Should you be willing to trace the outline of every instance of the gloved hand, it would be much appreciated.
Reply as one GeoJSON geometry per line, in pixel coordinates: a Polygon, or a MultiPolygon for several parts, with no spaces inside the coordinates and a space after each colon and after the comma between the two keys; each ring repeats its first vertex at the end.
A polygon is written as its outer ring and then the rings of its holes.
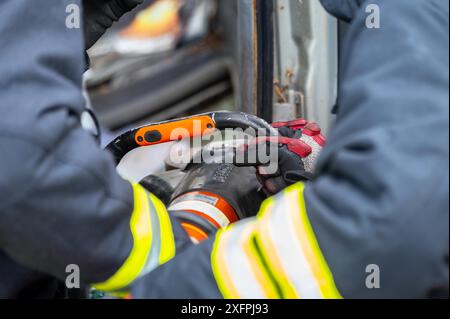
{"type": "Polygon", "coordinates": [[[206,239],[214,234],[220,229],[240,220],[256,215],[265,197],[257,180],[255,167],[238,167],[232,164],[202,164],[190,164],[186,169],[186,175],[182,181],[177,187],[172,197],[172,201],[168,209],[171,214],[179,219],[194,242],[199,242],[206,239]]]}
{"type": "Polygon", "coordinates": [[[134,9],[137,5],[142,4],[144,0],[83,0],[84,16],[84,24],[85,46],[86,50],[90,48],[106,31],[107,29],[111,27],[113,23],[117,21],[126,13],[134,9]]]}
{"type": "Polygon", "coordinates": [[[299,181],[307,181],[313,178],[315,171],[315,165],[319,154],[326,142],[325,137],[321,134],[321,130],[316,123],[309,123],[303,119],[299,119],[291,122],[275,123],[272,126],[278,129],[280,136],[276,137],[261,137],[254,139],[246,149],[247,154],[252,151],[259,153],[253,149],[263,146],[266,147],[268,154],[275,154],[277,151],[278,166],[275,173],[268,173],[268,167],[257,162],[258,170],[257,176],[265,191],[268,195],[272,195],[299,181]]]}

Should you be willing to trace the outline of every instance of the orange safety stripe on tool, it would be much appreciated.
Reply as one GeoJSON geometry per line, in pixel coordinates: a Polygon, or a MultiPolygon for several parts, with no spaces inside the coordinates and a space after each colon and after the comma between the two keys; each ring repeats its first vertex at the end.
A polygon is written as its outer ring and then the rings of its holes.
{"type": "Polygon", "coordinates": [[[197,226],[186,223],[182,223],[181,225],[185,230],[189,236],[195,243],[199,243],[203,241],[208,239],[208,234],[203,231],[199,228],[197,226]]]}
{"type": "Polygon", "coordinates": [[[271,298],[275,296],[279,298],[303,298],[307,299],[326,298],[336,299],[341,297],[336,287],[331,273],[318,244],[307,214],[303,197],[304,185],[299,183],[288,188],[278,195],[265,201],[257,218],[242,224],[238,223],[229,229],[220,232],[217,236],[211,258],[213,271],[219,287],[225,298],[271,298]],[[251,233],[243,238],[242,233],[251,233]],[[244,249],[246,245],[254,249],[244,249]],[[252,267],[243,267],[252,263],[252,267]],[[260,266],[255,268],[255,263],[260,266]]]}
{"type": "Polygon", "coordinates": [[[204,116],[199,116],[152,125],[140,128],[135,135],[135,142],[140,146],[147,146],[180,140],[184,138],[190,138],[200,136],[214,132],[216,126],[211,117],[206,115],[204,116]]]}
{"type": "MultiPolygon", "coordinates": [[[[168,210],[171,211],[181,211],[190,213],[200,217],[208,221],[218,229],[226,227],[239,219],[233,207],[225,200],[219,196],[205,191],[193,191],[177,198],[171,205],[168,210]]],[[[189,236],[199,242],[209,237],[197,227],[188,223],[184,223],[183,225],[189,236]]]]}
{"type": "MultiPolygon", "coordinates": [[[[219,211],[226,217],[226,225],[218,225],[218,228],[226,226],[239,220],[239,218],[234,208],[225,200],[221,197],[215,194],[205,191],[194,191],[181,196],[174,201],[173,205],[176,205],[181,202],[195,201],[196,202],[203,202],[210,205],[215,207],[219,211]]],[[[201,213],[208,216],[215,224],[220,224],[219,217],[209,214],[209,211],[203,211],[199,213],[201,213]]]]}
{"type": "Polygon", "coordinates": [[[133,238],[133,246],[128,257],[122,265],[111,278],[102,283],[93,284],[93,287],[99,290],[110,292],[121,290],[126,288],[135,280],[143,276],[174,257],[175,253],[175,244],[170,219],[163,203],[153,195],[146,192],[142,186],[135,184],[133,185],[134,199],[134,210],[131,215],[130,222],[130,228],[133,238]]]}

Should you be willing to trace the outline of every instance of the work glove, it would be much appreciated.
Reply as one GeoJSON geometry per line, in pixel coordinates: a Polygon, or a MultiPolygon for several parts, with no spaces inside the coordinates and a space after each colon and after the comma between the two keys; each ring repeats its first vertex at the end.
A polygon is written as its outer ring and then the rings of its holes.
{"type": "Polygon", "coordinates": [[[218,148],[202,149],[183,170],[178,173],[184,175],[181,180],[172,187],[166,182],[155,176],[150,176],[144,179],[141,183],[144,187],[164,201],[171,216],[179,222],[194,243],[198,243],[214,235],[217,231],[245,218],[256,216],[262,203],[266,198],[257,179],[255,167],[239,167],[231,163],[224,161],[225,154],[234,153],[234,147],[223,146],[218,148]],[[208,159],[202,157],[203,151],[208,152],[212,157],[208,159]]]}
{"type": "Polygon", "coordinates": [[[142,4],[144,0],[83,0],[84,18],[84,24],[85,46],[86,50],[93,46],[97,41],[106,31],[109,28],[125,14],[133,9],[140,4],[142,4]]]}
{"type": "Polygon", "coordinates": [[[200,163],[189,165],[186,169],[186,176],[176,188],[168,211],[179,219],[194,242],[200,242],[215,234],[218,230],[245,218],[256,216],[265,197],[256,177],[256,171],[254,167],[238,167],[233,164],[200,163]]]}
{"type": "Polygon", "coordinates": [[[294,120],[296,121],[274,123],[272,126],[278,130],[280,136],[274,136],[260,137],[256,138],[242,150],[245,154],[240,154],[241,158],[245,158],[247,154],[254,153],[259,154],[259,148],[265,147],[268,156],[275,157],[277,161],[277,165],[276,169],[266,163],[262,163],[257,159],[253,164],[246,160],[243,165],[247,166],[252,164],[257,166],[257,177],[267,195],[273,195],[281,191],[291,185],[301,181],[309,181],[313,179],[317,159],[326,142],[325,137],[321,134],[321,130],[316,123],[308,123],[305,119],[294,120]]]}

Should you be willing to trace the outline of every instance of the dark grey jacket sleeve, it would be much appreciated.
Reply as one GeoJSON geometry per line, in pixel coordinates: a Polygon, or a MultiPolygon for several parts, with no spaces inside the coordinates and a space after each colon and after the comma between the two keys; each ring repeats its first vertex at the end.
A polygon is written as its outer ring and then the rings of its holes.
{"type": "MultiPolygon", "coordinates": [[[[335,127],[320,160],[317,179],[307,185],[302,195],[313,232],[340,295],[345,298],[418,298],[448,295],[449,209],[449,161],[448,46],[448,2],[437,0],[375,0],[369,1],[347,0],[323,0],[329,11],[351,22],[343,56],[340,110],[335,127]],[[381,29],[367,29],[365,5],[370,3],[380,6],[381,29]],[[374,276],[379,268],[379,285],[374,276]]],[[[300,255],[295,236],[289,237],[294,223],[299,235],[307,222],[280,223],[290,216],[297,216],[302,209],[300,204],[290,196],[296,187],[274,198],[262,211],[259,220],[241,223],[222,233],[215,241],[215,254],[211,240],[200,247],[193,247],[147,276],[135,290],[136,296],[198,298],[217,297],[219,289],[224,296],[237,296],[258,297],[261,289],[271,287],[251,278],[249,251],[244,253],[242,246],[258,243],[258,247],[268,248],[264,238],[272,238],[272,250],[287,258],[282,259],[269,252],[259,259],[266,261],[263,266],[253,266],[261,273],[272,274],[264,283],[272,283],[281,297],[293,287],[305,292],[307,298],[310,292],[305,269],[305,259],[296,259],[300,255]],[[224,261],[225,267],[218,263],[214,267],[214,260],[224,261]],[[144,287],[158,287],[157,291],[149,291],[144,287]],[[282,266],[274,267],[276,258],[282,266]],[[303,264],[294,270],[289,266],[303,264]]],[[[310,250],[314,240],[302,236],[303,247],[310,250]]],[[[325,275],[321,284],[330,279],[325,275]]]]}
{"type": "MultiPolygon", "coordinates": [[[[130,219],[137,209],[132,185],[120,178],[110,155],[100,149],[93,138],[80,127],[80,115],[85,104],[81,92],[82,75],[84,67],[84,43],[81,29],[66,27],[67,14],[66,9],[69,5],[78,5],[81,11],[80,0],[2,0],[0,4],[0,111],[0,249],[15,261],[35,270],[64,279],[67,264],[77,264],[80,268],[82,281],[86,283],[100,283],[111,277],[123,264],[137,244],[130,229],[130,219]]],[[[162,228],[158,232],[169,238],[158,248],[161,252],[165,244],[169,245],[171,234],[164,234],[162,228]]],[[[141,203],[141,209],[150,209],[154,215],[157,208],[141,203]]],[[[160,227],[170,228],[169,222],[159,220],[160,227]]],[[[170,246],[164,255],[166,259],[174,253],[170,246]]],[[[151,245],[156,245],[157,239],[155,235],[151,245]]],[[[165,212],[159,212],[157,216],[162,217],[165,212]]],[[[146,240],[142,241],[149,250],[146,240]]]]}
{"type": "Polygon", "coordinates": [[[449,115],[448,92],[449,78],[448,1],[432,0],[405,0],[385,1],[364,1],[353,13],[347,12],[346,16],[354,16],[343,53],[340,111],[336,125],[321,159],[318,179],[307,188],[305,197],[310,217],[326,259],[329,263],[339,290],[347,297],[422,297],[430,295],[435,289],[448,290],[449,161],[449,115]],[[379,5],[381,17],[380,29],[366,28],[366,7],[369,3],[379,5]],[[380,289],[366,288],[366,266],[376,264],[380,270],[380,289]]]}

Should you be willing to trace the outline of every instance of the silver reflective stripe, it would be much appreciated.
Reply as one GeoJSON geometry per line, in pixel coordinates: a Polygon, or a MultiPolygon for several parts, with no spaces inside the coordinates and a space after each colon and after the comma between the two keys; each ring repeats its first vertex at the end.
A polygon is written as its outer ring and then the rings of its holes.
{"type": "Polygon", "coordinates": [[[294,287],[299,297],[305,299],[320,299],[323,297],[319,286],[315,278],[297,235],[294,225],[296,218],[292,215],[296,214],[300,220],[299,200],[295,201],[296,192],[292,193],[285,192],[274,198],[274,205],[272,211],[267,213],[262,221],[268,230],[268,234],[264,233],[260,236],[269,236],[279,257],[279,260],[289,281],[294,287]]]}
{"type": "Polygon", "coordinates": [[[161,249],[162,242],[161,241],[161,229],[159,219],[157,214],[156,209],[149,196],[148,195],[149,214],[150,214],[152,237],[152,245],[147,259],[146,264],[139,277],[141,277],[147,274],[155,269],[160,265],[159,260],[161,249]]]}
{"type": "Polygon", "coordinates": [[[238,297],[245,299],[263,299],[267,298],[255,275],[249,262],[248,257],[243,249],[243,245],[248,243],[250,235],[253,230],[253,220],[236,223],[230,231],[224,232],[221,238],[223,258],[226,267],[231,276],[234,286],[241,296],[238,297]]]}
{"type": "Polygon", "coordinates": [[[303,197],[304,186],[300,184],[286,189],[283,193],[267,201],[263,206],[257,218],[236,224],[219,235],[213,253],[213,270],[220,288],[225,297],[234,298],[262,298],[282,296],[289,298],[318,299],[327,298],[339,299],[341,297],[335,286],[331,273],[317,243],[312,226],[309,222],[303,197]]]}

